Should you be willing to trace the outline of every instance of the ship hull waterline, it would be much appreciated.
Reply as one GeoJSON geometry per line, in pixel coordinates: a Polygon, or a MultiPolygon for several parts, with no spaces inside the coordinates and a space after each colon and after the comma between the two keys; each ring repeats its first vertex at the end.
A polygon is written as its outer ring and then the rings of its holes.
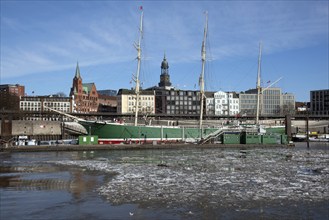
{"type": "Polygon", "coordinates": [[[137,126],[124,124],[114,123],[106,123],[98,122],[85,121],[79,123],[84,126],[90,135],[94,135],[98,136],[98,144],[118,144],[125,143],[129,144],[142,143],[160,143],[183,142],[198,142],[201,138],[218,130],[220,128],[204,128],[200,129],[195,127],[191,128],[192,127],[155,126],[145,126],[141,125],[137,126]]]}

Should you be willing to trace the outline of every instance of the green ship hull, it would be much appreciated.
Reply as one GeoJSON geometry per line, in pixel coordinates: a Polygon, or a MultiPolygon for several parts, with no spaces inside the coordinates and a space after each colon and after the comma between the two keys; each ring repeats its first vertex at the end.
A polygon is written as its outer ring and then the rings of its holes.
{"type": "Polygon", "coordinates": [[[157,126],[137,126],[115,123],[86,122],[80,122],[87,130],[90,135],[94,135],[98,136],[98,140],[99,144],[109,144],[132,143],[148,143],[146,142],[154,143],[154,141],[159,142],[178,142],[182,141],[187,142],[196,142],[202,138],[218,130],[218,128],[206,128],[198,129],[200,128],[179,127],[157,126]]]}
{"type": "MultiPolygon", "coordinates": [[[[212,134],[218,133],[224,128],[204,128],[200,129],[195,127],[188,127],[156,126],[137,126],[124,124],[114,123],[97,122],[89,121],[83,121],[79,122],[84,126],[90,135],[98,137],[98,144],[120,144],[124,143],[128,144],[135,143],[159,143],[182,142],[187,142],[196,143],[212,134]]],[[[266,128],[266,135],[276,134],[277,135],[282,135],[286,132],[284,127],[266,128]]],[[[232,133],[226,129],[225,129],[227,133],[232,133]]],[[[256,134],[260,139],[260,134],[256,134]]]]}

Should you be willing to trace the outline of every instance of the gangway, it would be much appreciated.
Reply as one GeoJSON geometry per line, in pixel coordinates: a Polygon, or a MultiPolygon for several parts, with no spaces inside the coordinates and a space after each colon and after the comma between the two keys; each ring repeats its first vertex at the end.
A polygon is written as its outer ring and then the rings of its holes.
{"type": "Polygon", "coordinates": [[[200,140],[199,140],[198,144],[204,144],[208,142],[213,139],[217,138],[217,137],[226,133],[240,133],[244,132],[251,133],[258,133],[258,127],[253,127],[247,128],[249,127],[244,127],[238,126],[240,127],[231,127],[219,129],[207,135],[203,138],[200,140]]]}
{"type": "Polygon", "coordinates": [[[200,144],[201,145],[206,143],[212,139],[218,138],[217,137],[225,132],[224,130],[220,129],[217,130],[207,135],[203,138],[200,140],[198,144],[200,144]]]}

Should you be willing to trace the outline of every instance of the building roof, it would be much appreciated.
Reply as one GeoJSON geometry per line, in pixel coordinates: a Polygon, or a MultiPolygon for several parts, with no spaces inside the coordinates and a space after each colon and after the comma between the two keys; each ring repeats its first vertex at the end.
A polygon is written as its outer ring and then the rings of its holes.
{"type": "Polygon", "coordinates": [[[101,95],[116,96],[117,95],[117,91],[115,90],[107,89],[109,90],[97,90],[97,92],[100,96],[101,93],[101,95]]]}
{"type": "Polygon", "coordinates": [[[250,89],[244,92],[247,94],[257,94],[257,89],[250,89]]]}
{"type": "Polygon", "coordinates": [[[318,92],[325,91],[329,91],[329,89],[321,89],[319,90],[312,90],[309,92],[318,92]]]}
{"type": "Polygon", "coordinates": [[[92,89],[93,85],[96,85],[93,83],[83,83],[82,85],[83,87],[83,89],[88,95],[92,89]]]}
{"type": "Polygon", "coordinates": [[[147,88],[144,90],[153,90],[151,91],[156,90],[166,90],[162,87],[155,86],[147,88]]]}
{"type": "Polygon", "coordinates": [[[115,95],[116,96],[111,96],[104,94],[99,94],[98,98],[100,99],[98,100],[103,100],[101,99],[106,100],[112,100],[116,101],[117,100],[117,96],[115,95]]]}
{"type": "Polygon", "coordinates": [[[231,91],[233,92],[226,92],[233,95],[233,98],[239,98],[239,94],[237,92],[231,91]]]}
{"type": "Polygon", "coordinates": [[[172,86],[167,86],[161,87],[157,86],[153,86],[153,87],[146,88],[145,90],[149,90],[164,91],[168,91],[175,90],[176,92],[176,88],[172,86]]]}
{"type": "MultiPolygon", "coordinates": [[[[119,89],[118,94],[119,95],[129,95],[129,94],[133,95],[137,94],[135,92],[135,90],[129,89],[131,90],[127,89],[119,89]]],[[[151,90],[140,90],[140,95],[154,95],[154,92],[151,90]]]]}
{"type": "Polygon", "coordinates": [[[20,97],[20,101],[38,101],[42,99],[42,100],[46,100],[50,101],[48,100],[61,101],[69,101],[73,98],[69,97],[62,97],[50,95],[45,95],[41,96],[22,96],[20,97]]]}
{"type": "Polygon", "coordinates": [[[186,92],[201,92],[198,90],[188,90],[178,89],[174,87],[164,87],[152,86],[154,87],[150,87],[145,90],[150,90],[154,91],[152,90],[161,91],[170,91],[181,92],[179,91],[186,92]]]}
{"type": "Polygon", "coordinates": [[[20,87],[18,86],[25,87],[23,85],[15,84],[1,84],[0,87],[1,88],[15,87],[20,87]]]}
{"type": "Polygon", "coordinates": [[[213,98],[214,97],[214,93],[216,92],[209,92],[205,91],[205,93],[204,93],[207,98],[213,98]]]}

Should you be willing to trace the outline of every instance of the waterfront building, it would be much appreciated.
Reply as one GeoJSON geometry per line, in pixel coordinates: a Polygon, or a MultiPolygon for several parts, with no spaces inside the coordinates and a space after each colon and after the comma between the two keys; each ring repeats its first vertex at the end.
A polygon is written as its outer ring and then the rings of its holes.
{"type": "Polygon", "coordinates": [[[72,111],[73,101],[71,97],[62,97],[55,95],[52,95],[48,96],[24,96],[20,97],[19,106],[19,110],[24,112],[35,113],[24,119],[29,120],[50,120],[55,121],[60,119],[60,117],[52,115],[53,114],[47,115],[43,115],[42,118],[40,117],[41,113],[51,111],[47,108],[45,108],[45,106],[55,110],[60,111],[66,113],[72,113],[72,111]]]}
{"type": "Polygon", "coordinates": [[[252,116],[256,115],[257,101],[257,90],[255,89],[251,90],[249,90],[243,93],[241,93],[239,94],[240,110],[240,114],[243,115],[252,115],[252,116]]]}
{"type": "Polygon", "coordinates": [[[238,94],[235,92],[229,92],[227,93],[228,97],[228,115],[232,116],[233,115],[238,115],[240,111],[239,98],[238,94]]]}
{"type": "MultiPolygon", "coordinates": [[[[121,88],[118,92],[117,99],[117,113],[122,114],[131,114],[135,113],[136,99],[136,94],[134,90],[122,89],[121,88]]],[[[155,98],[154,91],[140,90],[139,101],[138,105],[139,109],[138,112],[141,114],[154,114],[155,112],[155,98]]]]}
{"type": "Polygon", "coordinates": [[[173,88],[171,89],[165,89],[157,87],[157,88],[153,87],[146,90],[149,91],[154,91],[155,97],[155,112],[158,114],[165,114],[186,115],[195,115],[200,114],[200,92],[192,90],[181,90],[173,88]]]}
{"type": "MultiPolygon", "coordinates": [[[[260,96],[260,115],[283,115],[289,113],[293,113],[295,109],[295,98],[293,94],[289,93],[281,94],[281,88],[268,88],[263,90],[260,96]]],[[[257,107],[257,89],[252,89],[240,94],[239,93],[240,109],[240,115],[247,115],[251,116],[256,115],[257,107]]]]}
{"type": "Polygon", "coordinates": [[[98,95],[99,104],[98,108],[98,112],[117,112],[117,96],[112,96],[101,94],[98,95]]]}
{"type": "Polygon", "coordinates": [[[234,92],[229,92],[220,91],[213,93],[213,96],[208,98],[209,95],[205,95],[207,96],[206,101],[206,109],[207,115],[215,115],[219,116],[222,115],[226,115],[231,116],[239,114],[240,110],[239,109],[239,100],[238,95],[234,92]]]}
{"type": "Polygon", "coordinates": [[[177,89],[173,87],[171,81],[170,83],[169,65],[165,55],[161,64],[161,68],[160,81],[157,86],[146,89],[146,91],[153,91],[155,95],[155,114],[165,114],[186,115],[195,115],[200,114],[200,92],[191,90],[183,90],[177,89]]]}
{"type": "Polygon", "coordinates": [[[318,90],[310,91],[310,108],[311,114],[316,115],[329,115],[329,89],[324,89],[326,90],[318,90]]]}
{"type": "Polygon", "coordinates": [[[116,113],[117,111],[117,92],[116,90],[112,90],[109,89],[105,90],[97,90],[98,96],[99,105],[98,106],[98,112],[109,112],[116,113]]]}
{"type": "Polygon", "coordinates": [[[187,90],[177,90],[171,89],[173,90],[166,91],[166,97],[167,99],[165,112],[166,114],[187,115],[199,115],[200,113],[200,106],[201,98],[200,93],[199,91],[187,90]]]}
{"type": "Polygon", "coordinates": [[[262,92],[261,95],[260,103],[261,103],[260,111],[260,115],[276,115],[281,113],[281,100],[282,102],[281,95],[281,89],[279,88],[270,88],[262,92]]]}
{"type": "Polygon", "coordinates": [[[296,111],[296,107],[295,96],[293,94],[289,93],[285,93],[283,94],[282,95],[282,99],[281,110],[281,114],[285,115],[288,114],[294,114],[296,111]]]}
{"type": "Polygon", "coordinates": [[[0,86],[0,109],[3,110],[19,110],[19,99],[20,97],[25,95],[25,88],[23,85],[15,84],[3,84],[1,85],[0,86]]]}
{"type": "Polygon", "coordinates": [[[161,68],[160,81],[158,85],[160,88],[167,89],[171,89],[173,88],[171,83],[170,80],[169,69],[169,65],[166,59],[166,58],[165,54],[163,60],[161,64],[161,68]]]}
{"type": "Polygon", "coordinates": [[[117,94],[117,90],[107,89],[105,90],[97,90],[98,95],[103,95],[112,96],[116,96],[117,94]]]}
{"type": "Polygon", "coordinates": [[[75,75],[73,79],[73,84],[70,92],[70,96],[72,97],[74,101],[73,112],[82,113],[97,112],[98,110],[98,94],[96,89],[96,85],[93,83],[82,83],[82,79],[78,63],[77,63],[75,75]]]}
{"type": "Polygon", "coordinates": [[[164,56],[163,61],[162,61],[160,66],[161,70],[160,77],[160,81],[158,84],[158,86],[154,86],[146,89],[146,91],[154,91],[155,97],[155,113],[158,114],[166,114],[167,110],[167,97],[169,94],[169,90],[175,89],[170,81],[169,66],[169,65],[165,55],[164,56]]]}
{"type": "Polygon", "coordinates": [[[215,103],[214,94],[213,92],[209,93],[211,92],[205,92],[205,97],[206,95],[205,102],[205,115],[212,116],[216,115],[215,114],[215,103]]]}
{"type": "Polygon", "coordinates": [[[72,111],[72,98],[68,97],[61,97],[54,95],[55,96],[51,95],[52,96],[22,96],[20,99],[20,110],[23,111],[41,112],[45,111],[49,111],[50,110],[44,107],[45,106],[51,108],[55,110],[67,113],[71,113],[72,111]]]}
{"type": "Polygon", "coordinates": [[[18,97],[26,95],[25,94],[25,86],[17,84],[3,84],[1,85],[0,86],[0,92],[3,93],[7,93],[18,96],[18,97]]]}

